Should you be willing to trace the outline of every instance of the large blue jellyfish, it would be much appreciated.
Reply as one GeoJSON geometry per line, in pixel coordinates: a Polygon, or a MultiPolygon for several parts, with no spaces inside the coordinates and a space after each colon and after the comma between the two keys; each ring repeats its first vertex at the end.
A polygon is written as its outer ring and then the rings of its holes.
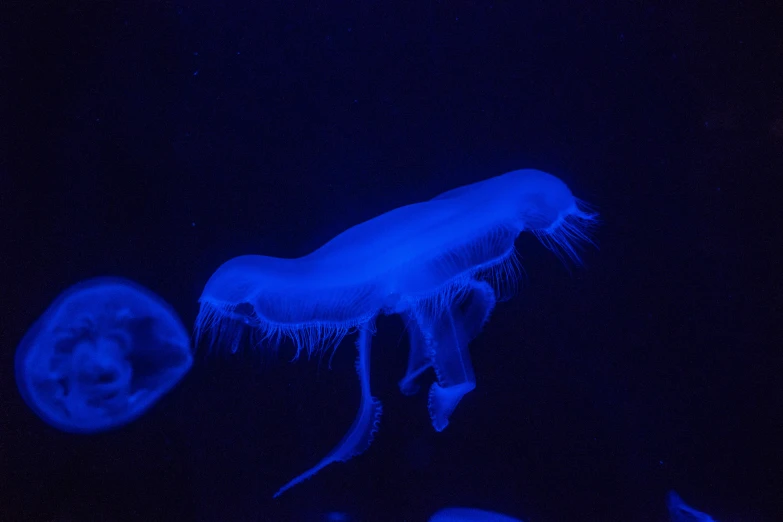
{"type": "Polygon", "coordinates": [[[478,335],[499,297],[509,296],[519,273],[514,241],[523,230],[533,232],[548,248],[579,262],[578,246],[589,239],[588,230],[596,218],[557,177],[535,170],[519,170],[443,193],[429,201],[401,207],[351,228],[308,255],[293,260],[254,255],[240,256],[222,264],[209,280],[200,299],[200,310],[196,323],[196,337],[206,336],[236,351],[248,326],[259,341],[268,340],[274,345],[283,338],[293,339],[298,354],[303,350],[310,354],[336,347],[347,333],[359,331],[357,368],[362,390],[359,413],[347,435],[324,460],[283,486],[276,495],[310,477],[332,462],[345,461],[363,452],[370,445],[381,415],[381,403],[370,394],[369,351],[377,314],[401,314],[409,325],[410,349],[408,371],[400,383],[401,392],[411,394],[418,390],[413,380],[432,367],[438,380],[429,389],[429,412],[434,428],[440,432],[448,425],[450,416],[463,396],[475,388],[475,379],[468,352],[468,343],[478,335]]]}
{"type": "Polygon", "coordinates": [[[61,294],[25,335],[16,352],[16,379],[21,394],[27,403],[42,420],[59,429],[70,432],[96,432],[120,426],[138,417],[176,384],[190,368],[192,361],[189,335],[172,309],[155,294],[127,280],[116,278],[95,278],[76,284],[61,294]]]}

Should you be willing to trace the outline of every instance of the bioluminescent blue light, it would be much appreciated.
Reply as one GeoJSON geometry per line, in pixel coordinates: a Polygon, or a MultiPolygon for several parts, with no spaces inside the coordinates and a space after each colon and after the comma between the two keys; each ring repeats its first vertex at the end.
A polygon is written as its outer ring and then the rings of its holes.
{"type": "Polygon", "coordinates": [[[362,399],[358,416],[345,438],[323,461],[282,487],[276,496],[333,462],[347,460],[368,448],[381,417],[381,404],[370,394],[369,355],[375,317],[380,314],[401,314],[408,322],[410,341],[409,367],[399,386],[406,395],[416,391],[415,379],[431,366],[438,380],[429,389],[429,412],[435,430],[442,431],[463,396],[476,387],[467,344],[479,334],[498,298],[511,295],[520,271],[513,242],[522,231],[532,232],[549,248],[579,263],[578,246],[590,241],[587,232],[596,219],[560,179],[537,170],[520,170],[455,189],[428,201],[400,207],[347,230],[310,254],[293,260],[254,255],[239,256],[225,263],[210,277],[201,296],[195,334],[236,350],[248,325],[257,341],[270,340],[273,346],[284,337],[292,339],[299,353],[303,350],[310,354],[337,346],[347,333],[359,330],[357,367],[362,385],[362,399]]]}
{"type": "Polygon", "coordinates": [[[678,494],[674,491],[669,491],[667,495],[666,500],[669,516],[671,522],[717,522],[712,517],[693,508],[686,504],[678,494]]]}
{"type": "Polygon", "coordinates": [[[470,508],[446,508],[440,510],[430,517],[429,522],[522,522],[518,519],[504,515],[488,511],[470,508]]]}
{"type": "Polygon", "coordinates": [[[192,363],[189,335],[173,310],[158,296],[135,283],[119,278],[95,278],[76,284],[61,294],[29,330],[17,349],[15,359],[17,385],[26,403],[45,422],[63,431],[87,433],[107,430],[127,423],[138,417],[174,386],[188,371],[192,363]]]}

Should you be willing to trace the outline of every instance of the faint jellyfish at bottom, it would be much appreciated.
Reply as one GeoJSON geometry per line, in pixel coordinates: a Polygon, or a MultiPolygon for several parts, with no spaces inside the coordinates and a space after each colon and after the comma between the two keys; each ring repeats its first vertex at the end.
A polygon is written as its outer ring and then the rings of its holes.
{"type": "Polygon", "coordinates": [[[515,518],[494,512],[471,508],[453,507],[440,510],[430,517],[429,522],[522,522],[515,518]]]}
{"type": "Polygon", "coordinates": [[[718,522],[710,516],[695,509],[686,504],[678,494],[672,490],[667,493],[666,502],[671,522],[718,522]]]}
{"type": "MultiPolygon", "coordinates": [[[[471,508],[452,507],[439,510],[429,518],[429,522],[522,522],[517,519],[498,513],[471,508]]],[[[666,497],[666,501],[670,522],[717,522],[714,518],[687,505],[675,491],[669,491],[666,497]]]]}
{"type": "Polygon", "coordinates": [[[174,310],[157,295],[143,287],[125,279],[107,277],[87,280],[70,287],[57,298],[24,336],[16,352],[16,377],[19,390],[26,403],[43,421],[63,431],[86,433],[103,431],[123,425],[137,418],[180,381],[192,365],[190,338],[174,310]]]}

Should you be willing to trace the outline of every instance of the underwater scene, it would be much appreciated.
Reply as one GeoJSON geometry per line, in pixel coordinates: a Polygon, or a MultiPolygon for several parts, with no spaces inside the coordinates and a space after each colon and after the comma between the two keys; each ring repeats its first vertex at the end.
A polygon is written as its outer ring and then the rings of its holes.
{"type": "Polygon", "coordinates": [[[774,7],[739,3],[422,1],[418,2],[88,2],[8,3],[0,7],[3,25],[0,199],[5,227],[2,254],[5,311],[0,326],[0,522],[299,522],[783,522],[783,277],[778,252],[783,244],[777,180],[783,170],[783,46],[774,7]]]}

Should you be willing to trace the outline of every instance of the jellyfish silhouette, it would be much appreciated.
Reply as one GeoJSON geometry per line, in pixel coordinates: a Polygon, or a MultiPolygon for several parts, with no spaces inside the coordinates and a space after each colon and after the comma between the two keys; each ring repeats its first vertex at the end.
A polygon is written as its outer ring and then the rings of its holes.
{"type": "Polygon", "coordinates": [[[284,259],[255,255],[240,256],[223,263],[209,279],[200,298],[200,310],[196,322],[196,336],[236,352],[248,327],[257,345],[267,341],[274,347],[283,337],[292,339],[296,347],[296,355],[333,350],[349,332],[359,331],[357,365],[361,386],[360,408],[355,421],[342,441],[319,464],[285,484],[274,496],[307,479],[332,462],[345,461],[363,452],[371,443],[382,413],[381,403],[370,393],[369,352],[377,314],[400,314],[407,322],[410,340],[409,368],[400,383],[401,392],[411,394],[418,389],[414,381],[426,370],[433,367],[437,381],[430,386],[428,407],[434,429],[442,431],[462,397],[476,387],[467,344],[478,335],[498,300],[512,295],[520,269],[513,242],[522,231],[531,231],[550,249],[579,263],[579,246],[590,241],[588,232],[596,217],[558,178],[537,170],[519,170],[443,193],[430,201],[400,207],[347,230],[302,258],[284,259]]]}
{"type": "Polygon", "coordinates": [[[85,433],[102,431],[125,424],[138,417],[174,386],[188,371],[192,363],[189,335],[172,309],[156,295],[135,283],[119,278],[95,278],[76,284],[61,294],[30,329],[17,348],[15,359],[17,385],[26,403],[45,422],[63,431],[85,433]]]}
{"type": "Polygon", "coordinates": [[[445,508],[432,515],[428,522],[522,522],[518,519],[514,518],[494,512],[471,508],[464,508],[455,507],[451,508],[445,508]]]}

